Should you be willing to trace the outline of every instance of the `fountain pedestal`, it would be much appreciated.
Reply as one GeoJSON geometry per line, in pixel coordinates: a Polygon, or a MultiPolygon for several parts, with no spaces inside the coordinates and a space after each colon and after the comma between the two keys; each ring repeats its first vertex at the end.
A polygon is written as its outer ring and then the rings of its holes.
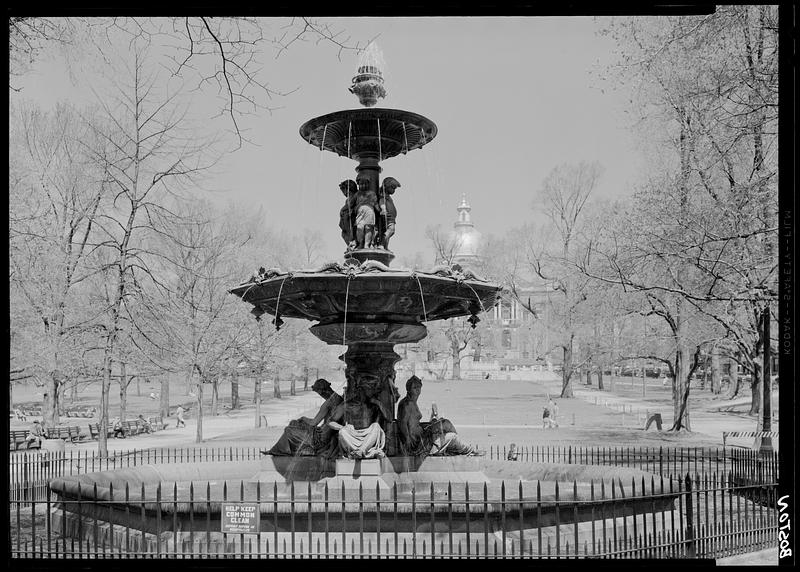
{"type": "Polygon", "coordinates": [[[382,474],[381,463],[379,459],[336,459],[336,476],[343,477],[349,477],[358,478],[362,476],[378,476],[382,474]]]}
{"type": "Polygon", "coordinates": [[[383,249],[368,249],[357,249],[348,251],[344,253],[345,262],[352,261],[362,264],[368,260],[374,260],[388,267],[395,256],[391,251],[383,249]]]}

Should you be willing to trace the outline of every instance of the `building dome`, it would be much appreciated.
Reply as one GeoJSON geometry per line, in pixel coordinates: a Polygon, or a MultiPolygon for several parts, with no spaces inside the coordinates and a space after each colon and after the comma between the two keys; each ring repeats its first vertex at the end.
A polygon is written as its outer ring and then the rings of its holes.
{"type": "Polygon", "coordinates": [[[482,242],[482,235],[475,227],[470,215],[471,207],[467,201],[465,194],[462,194],[462,198],[461,202],[457,208],[459,214],[458,219],[454,224],[454,229],[449,236],[451,242],[454,246],[454,252],[453,261],[461,264],[477,260],[482,242]]]}

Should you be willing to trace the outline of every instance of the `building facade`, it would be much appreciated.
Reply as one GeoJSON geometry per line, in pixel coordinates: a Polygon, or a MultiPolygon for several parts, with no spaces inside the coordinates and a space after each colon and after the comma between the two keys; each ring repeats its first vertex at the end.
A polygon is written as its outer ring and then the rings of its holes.
{"type": "MultiPolygon", "coordinates": [[[[531,283],[518,290],[522,303],[508,291],[504,292],[499,303],[480,316],[481,322],[476,331],[468,334],[468,346],[461,354],[461,378],[481,378],[497,376],[502,378],[524,376],[524,372],[552,367],[557,360],[548,355],[549,343],[547,298],[550,291],[546,285],[531,283]],[[537,312],[536,316],[526,309],[525,305],[533,307],[537,312]]],[[[437,257],[437,262],[442,262],[442,250],[448,254],[451,262],[467,267],[480,267],[484,237],[472,221],[471,207],[465,195],[457,207],[457,217],[437,257]]],[[[416,372],[420,370],[432,376],[447,375],[453,371],[453,358],[446,349],[445,337],[438,330],[454,329],[461,330],[458,323],[428,325],[432,338],[425,340],[405,351],[416,372]]]]}

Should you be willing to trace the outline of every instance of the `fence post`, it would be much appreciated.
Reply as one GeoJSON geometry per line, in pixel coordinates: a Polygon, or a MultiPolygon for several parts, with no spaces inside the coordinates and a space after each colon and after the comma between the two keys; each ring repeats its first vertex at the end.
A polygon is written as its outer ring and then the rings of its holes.
{"type": "Polygon", "coordinates": [[[696,554],[695,539],[693,509],[692,488],[692,483],[689,472],[687,471],[685,479],[686,503],[686,517],[687,521],[686,528],[686,546],[687,556],[690,558],[695,558],[696,554]]]}
{"type": "MultiPolygon", "coordinates": [[[[23,479],[24,487],[26,491],[24,496],[20,495],[19,500],[27,499],[28,494],[26,489],[30,486],[29,471],[28,453],[23,453],[23,479]]],[[[18,507],[21,505],[17,505],[18,507]]]]}

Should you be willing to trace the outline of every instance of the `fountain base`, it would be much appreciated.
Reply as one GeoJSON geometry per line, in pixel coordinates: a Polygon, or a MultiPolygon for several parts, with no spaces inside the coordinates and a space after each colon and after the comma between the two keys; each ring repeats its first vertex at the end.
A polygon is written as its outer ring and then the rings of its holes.
{"type": "MultiPolygon", "coordinates": [[[[305,552],[310,547],[350,539],[350,533],[376,541],[394,535],[411,547],[421,534],[440,533],[475,548],[476,537],[506,534],[547,535],[569,524],[581,543],[591,540],[597,526],[609,526],[622,534],[636,521],[655,534],[663,518],[658,513],[671,513],[681,492],[667,481],[645,493],[645,488],[632,487],[654,476],[636,469],[600,466],[533,463],[458,456],[454,457],[389,457],[378,460],[340,462],[338,475],[336,461],[317,458],[266,457],[258,461],[154,465],[57,478],[50,485],[57,498],[51,514],[53,529],[70,538],[109,544],[125,549],[169,553],[176,551],[216,551],[212,543],[226,545],[238,536],[221,533],[223,502],[258,503],[260,517],[252,541],[260,553],[293,554],[292,540],[305,539],[305,552]]],[[[240,545],[227,548],[234,553],[247,549],[240,545]]],[[[525,550],[534,554],[534,548],[525,543],[525,550]]]]}

